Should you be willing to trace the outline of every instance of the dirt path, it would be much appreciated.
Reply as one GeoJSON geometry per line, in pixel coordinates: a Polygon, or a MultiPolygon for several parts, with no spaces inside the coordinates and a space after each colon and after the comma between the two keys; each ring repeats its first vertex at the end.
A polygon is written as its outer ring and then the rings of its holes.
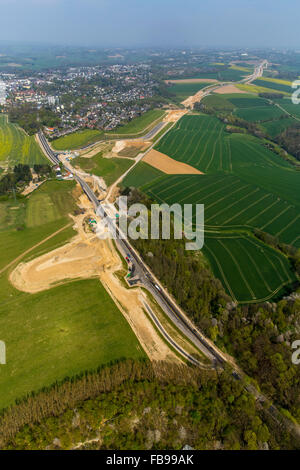
{"type": "Polygon", "coordinates": [[[32,251],[36,248],[40,246],[47,241],[54,237],[58,234],[63,231],[67,228],[73,225],[71,224],[73,223],[69,223],[49,236],[44,239],[40,242],[30,248],[24,252],[16,258],[3,268],[0,271],[0,275],[4,272],[15,263],[19,261],[26,255],[32,251]]]}

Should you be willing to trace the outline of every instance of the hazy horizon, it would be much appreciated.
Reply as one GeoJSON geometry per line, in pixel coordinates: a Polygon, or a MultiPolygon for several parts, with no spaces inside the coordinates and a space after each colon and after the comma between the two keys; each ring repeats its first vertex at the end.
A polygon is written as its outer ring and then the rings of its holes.
{"type": "Polygon", "coordinates": [[[0,0],[0,42],[13,43],[23,42],[27,45],[35,45],[80,46],[104,48],[172,47],[176,48],[195,47],[286,48],[300,48],[300,41],[298,37],[298,20],[300,16],[300,4],[295,0],[287,0],[283,2],[267,0],[210,0],[210,2],[198,0],[187,0],[183,2],[175,0],[50,0],[0,0]]]}

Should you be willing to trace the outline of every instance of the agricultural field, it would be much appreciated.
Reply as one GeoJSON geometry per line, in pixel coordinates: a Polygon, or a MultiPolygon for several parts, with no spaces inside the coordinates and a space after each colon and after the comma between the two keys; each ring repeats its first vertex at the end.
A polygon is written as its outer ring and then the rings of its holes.
{"type": "Polygon", "coordinates": [[[115,181],[133,165],[133,161],[129,159],[124,157],[116,158],[104,158],[101,152],[94,157],[90,158],[86,158],[82,157],[76,159],[76,165],[79,165],[81,169],[87,172],[103,178],[108,186],[109,186],[115,181]]]}
{"type": "Polygon", "coordinates": [[[214,110],[221,111],[226,111],[230,112],[230,111],[234,110],[234,105],[227,99],[227,95],[215,94],[210,94],[202,99],[202,103],[209,108],[213,108],[214,110]]]}
{"type": "Polygon", "coordinates": [[[105,136],[102,131],[86,129],[85,130],[76,132],[59,138],[53,141],[50,145],[56,150],[74,150],[91,144],[96,142],[100,140],[105,136]]]}
{"type": "Polygon", "coordinates": [[[300,175],[290,164],[265,147],[262,141],[250,135],[226,132],[225,126],[215,116],[199,115],[185,115],[156,146],[157,150],[177,160],[187,163],[204,172],[204,175],[154,175],[138,164],[133,171],[135,175],[130,173],[122,184],[138,186],[158,203],[205,204],[205,240],[204,252],[210,261],[216,276],[220,278],[228,292],[232,289],[231,295],[240,302],[253,301],[275,297],[296,279],[285,256],[260,242],[250,234],[255,228],[271,234],[283,242],[300,248],[299,221],[300,195],[299,191],[300,175]],[[256,268],[265,278],[265,282],[257,281],[256,268]],[[247,253],[254,259],[251,263],[247,260],[247,253]],[[239,260],[240,272],[236,266],[235,260],[239,260]],[[242,281],[243,277],[248,281],[250,288],[242,281]],[[228,239],[238,239],[236,244],[228,239]],[[257,266],[253,272],[253,263],[257,266]],[[252,271],[248,274],[249,265],[252,271]],[[222,268],[224,276],[220,275],[222,268]]]}
{"type": "Polygon", "coordinates": [[[81,280],[70,282],[36,294],[29,294],[16,290],[8,280],[8,276],[20,261],[27,261],[65,244],[75,233],[71,227],[73,223],[68,215],[75,207],[72,195],[74,183],[53,181],[46,184],[26,198],[14,200],[6,199],[0,201],[0,240],[1,244],[0,269],[0,322],[1,340],[5,341],[7,349],[7,365],[1,369],[0,384],[2,392],[0,400],[0,409],[8,406],[29,393],[62,380],[67,376],[73,376],[87,370],[95,369],[99,366],[124,357],[133,358],[144,358],[145,354],[127,322],[98,280],[81,280]]]}
{"type": "Polygon", "coordinates": [[[253,85],[261,86],[265,88],[269,88],[278,92],[282,92],[286,94],[291,94],[292,92],[291,84],[289,82],[288,84],[278,83],[278,80],[276,81],[272,80],[274,79],[266,78],[265,80],[264,76],[263,78],[259,78],[253,81],[253,85]]]}
{"type": "MultiPolygon", "coordinates": [[[[279,93],[286,95],[287,97],[290,93],[286,92],[282,90],[279,91],[278,89],[269,86],[264,86],[263,82],[257,83],[252,82],[251,84],[247,84],[243,83],[235,85],[239,88],[239,89],[248,93],[258,94],[261,93],[279,93]]],[[[267,82],[265,82],[265,83],[269,83],[267,82]]]]}
{"type": "Polygon", "coordinates": [[[279,100],[275,100],[276,104],[286,111],[288,113],[297,119],[300,120],[300,105],[295,104],[294,105],[290,99],[283,99],[285,98],[279,100]]]}
{"type": "Polygon", "coordinates": [[[28,136],[21,128],[14,124],[10,123],[5,115],[0,115],[0,165],[8,166],[7,165],[12,166],[19,163],[30,165],[32,168],[34,164],[42,164],[48,161],[43,154],[35,140],[34,136],[28,136]]]}
{"type": "Polygon", "coordinates": [[[281,293],[284,289],[286,285],[293,283],[296,279],[294,274],[291,270],[288,260],[280,253],[272,249],[250,236],[226,233],[222,234],[224,235],[207,233],[203,251],[208,258],[215,274],[222,282],[227,292],[233,299],[242,303],[257,302],[261,300],[265,300],[281,293]]]}
{"type": "MultiPolygon", "coordinates": [[[[263,127],[270,137],[274,138],[284,131],[286,129],[293,126],[297,125],[297,121],[294,118],[290,117],[285,117],[287,118],[282,118],[278,120],[271,121],[265,122],[263,123],[263,127]]],[[[298,124],[300,125],[300,121],[298,124]]]]}
{"type": "Polygon", "coordinates": [[[250,122],[260,122],[276,120],[287,115],[278,107],[270,104],[266,106],[249,107],[239,108],[234,114],[239,117],[250,122]]]}
{"type": "Polygon", "coordinates": [[[262,107],[269,105],[269,102],[265,99],[256,97],[255,95],[250,95],[244,94],[244,95],[237,97],[233,95],[225,95],[230,102],[232,103],[235,108],[239,108],[262,107]]]}
{"type": "Polygon", "coordinates": [[[44,184],[36,191],[34,191],[28,200],[26,210],[25,223],[26,227],[35,227],[54,221],[65,218],[67,213],[73,213],[76,208],[75,200],[72,196],[72,191],[75,187],[75,183],[72,181],[60,182],[62,181],[49,181],[44,184]]]}
{"type": "Polygon", "coordinates": [[[207,174],[215,173],[220,171],[233,174],[249,182],[288,200],[294,204],[298,204],[300,196],[298,196],[299,172],[295,171],[286,161],[263,146],[262,141],[252,136],[243,134],[231,134],[226,131],[226,126],[214,116],[200,115],[185,115],[161,140],[155,147],[155,149],[177,160],[188,164],[207,174]]]}
{"type": "MultiPolygon", "coordinates": [[[[27,198],[3,198],[0,202],[0,245],[6,249],[1,251],[0,266],[0,270],[8,264],[9,260],[18,256],[25,251],[47,237],[48,235],[60,230],[68,225],[71,225],[72,221],[67,214],[73,214],[76,207],[75,201],[72,195],[76,183],[69,181],[50,181],[43,184],[39,189],[35,191],[27,198]]],[[[73,233],[71,229],[66,229],[67,234],[73,233]]],[[[63,234],[58,236],[63,239],[63,234]]]]}
{"type": "Polygon", "coordinates": [[[257,228],[276,236],[283,242],[300,247],[299,230],[299,207],[253,184],[247,182],[233,175],[219,174],[212,175],[177,175],[159,178],[143,186],[143,190],[160,203],[165,202],[169,204],[177,203],[182,204],[188,203],[205,205],[205,228],[209,231],[216,229],[252,229],[257,228]]]}
{"type": "MultiPolygon", "coordinates": [[[[213,79],[221,81],[239,81],[251,74],[253,68],[247,67],[231,66],[221,63],[208,63],[206,64],[201,64],[205,67],[213,69],[212,71],[205,72],[201,72],[193,76],[184,75],[179,77],[181,79],[213,79]]],[[[168,79],[178,79],[178,76],[169,76],[168,79]]]]}
{"type": "Polygon", "coordinates": [[[289,127],[300,123],[300,107],[292,103],[290,99],[268,100],[254,96],[247,98],[247,95],[239,97],[230,97],[229,95],[225,95],[227,100],[235,107],[234,114],[239,117],[250,122],[254,122],[261,123],[266,132],[273,138],[289,127]]]}
{"type": "Polygon", "coordinates": [[[157,179],[164,174],[159,170],[142,161],[140,161],[125,177],[122,182],[122,187],[140,187],[148,183],[157,179]]]}
{"type": "Polygon", "coordinates": [[[153,109],[134,119],[128,123],[124,125],[106,133],[107,136],[115,137],[120,135],[121,137],[127,135],[135,135],[142,134],[146,132],[152,128],[159,120],[163,118],[165,111],[158,109],[153,109]]]}
{"type": "Polygon", "coordinates": [[[205,83],[198,82],[200,83],[176,83],[169,87],[170,92],[175,94],[176,96],[176,100],[180,102],[181,101],[182,101],[188,97],[194,95],[199,91],[207,86],[212,85],[211,83],[205,83]]]}
{"type": "Polygon", "coordinates": [[[0,276],[0,294],[2,300],[0,310],[0,322],[1,338],[5,341],[7,349],[7,365],[1,369],[0,384],[1,389],[0,410],[29,393],[62,380],[67,376],[74,376],[84,371],[95,369],[99,366],[124,357],[137,359],[145,356],[132,330],[112,299],[98,280],[75,281],[37,294],[27,294],[15,290],[7,280],[6,274],[0,276]]]}

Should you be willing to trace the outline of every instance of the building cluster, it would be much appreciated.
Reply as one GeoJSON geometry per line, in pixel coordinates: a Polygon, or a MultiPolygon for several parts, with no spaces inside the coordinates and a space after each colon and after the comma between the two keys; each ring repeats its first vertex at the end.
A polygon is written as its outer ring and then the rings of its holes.
{"type": "Polygon", "coordinates": [[[83,128],[111,130],[140,115],[152,107],[151,99],[156,93],[157,82],[153,77],[149,64],[134,64],[132,65],[122,65],[75,67],[47,71],[31,72],[24,77],[21,73],[0,74],[0,101],[1,99],[1,82],[6,95],[3,101],[7,108],[29,103],[39,109],[44,108],[50,109],[58,116],[60,123],[55,129],[50,126],[47,131],[55,137],[83,128]]]}

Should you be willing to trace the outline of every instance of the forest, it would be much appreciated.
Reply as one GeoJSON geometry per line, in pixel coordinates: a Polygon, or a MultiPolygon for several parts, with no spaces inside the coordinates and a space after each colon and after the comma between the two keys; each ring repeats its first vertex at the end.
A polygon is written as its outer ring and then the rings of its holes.
{"type": "Polygon", "coordinates": [[[282,423],[275,423],[271,418],[266,407],[257,405],[253,396],[246,392],[242,383],[234,379],[229,368],[221,372],[209,371],[170,363],[126,360],[63,382],[29,397],[4,412],[0,419],[0,448],[5,449],[57,449],[99,449],[103,450],[182,449],[186,444],[195,449],[229,449],[234,450],[245,449],[249,450],[268,449],[296,449],[298,444],[292,433],[287,432],[282,423]]]}

